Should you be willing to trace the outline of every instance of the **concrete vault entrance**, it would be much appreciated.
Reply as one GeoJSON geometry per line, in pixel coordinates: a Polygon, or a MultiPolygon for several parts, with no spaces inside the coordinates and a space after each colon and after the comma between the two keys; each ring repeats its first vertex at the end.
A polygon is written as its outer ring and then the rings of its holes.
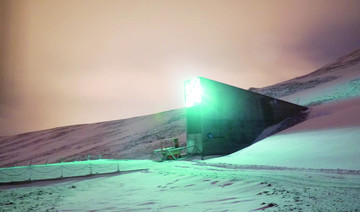
{"type": "Polygon", "coordinates": [[[250,145],[265,128],[278,123],[286,118],[294,115],[299,112],[308,108],[301,106],[239,88],[215,81],[201,77],[197,77],[185,82],[185,95],[187,126],[187,145],[189,153],[207,155],[223,155],[235,152],[250,145]]]}

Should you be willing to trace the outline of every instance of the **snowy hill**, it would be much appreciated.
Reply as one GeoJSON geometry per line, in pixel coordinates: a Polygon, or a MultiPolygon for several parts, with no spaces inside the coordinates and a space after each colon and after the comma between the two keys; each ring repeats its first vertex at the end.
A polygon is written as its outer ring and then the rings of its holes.
{"type": "Polygon", "coordinates": [[[241,165],[250,165],[254,164],[271,166],[292,167],[336,169],[345,169],[360,170],[360,58],[360,50],[357,50],[339,59],[334,63],[327,65],[316,71],[304,76],[271,86],[260,89],[251,89],[254,91],[279,98],[288,101],[297,102],[302,105],[310,106],[307,120],[301,123],[262,140],[247,148],[241,150],[231,155],[216,159],[211,160],[212,163],[229,163],[241,165]]]}
{"type": "Polygon", "coordinates": [[[251,88],[250,90],[266,95],[307,106],[320,104],[326,102],[337,101],[360,96],[360,49],[359,49],[345,56],[340,58],[335,62],[327,65],[309,74],[267,87],[261,88],[251,88]]]}
{"type": "Polygon", "coordinates": [[[28,133],[5,137],[0,137],[0,167],[17,165],[42,164],[63,161],[71,161],[84,159],[88,155],[97,156],[101,154],[102,158],[125,159],[150,159],[154,157],[153,150],[158,149],[160,140],[165,138],[178,137],[181,144],[185,143],[185,112],[182,108],[151,115],[121,120],[89,124],[62,127],[41,131],[28,133]]]}

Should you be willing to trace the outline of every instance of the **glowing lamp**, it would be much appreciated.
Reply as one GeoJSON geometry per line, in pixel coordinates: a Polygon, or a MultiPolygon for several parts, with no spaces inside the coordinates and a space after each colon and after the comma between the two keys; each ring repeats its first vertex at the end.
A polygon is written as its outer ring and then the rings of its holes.
{"type": "Polygon", "coordinates": [[[185,82],[185,103],[186,107],[191,107],[200,104],[202,100],[202,90],[200,82],[200,78],[194,78],[185,82]]]}

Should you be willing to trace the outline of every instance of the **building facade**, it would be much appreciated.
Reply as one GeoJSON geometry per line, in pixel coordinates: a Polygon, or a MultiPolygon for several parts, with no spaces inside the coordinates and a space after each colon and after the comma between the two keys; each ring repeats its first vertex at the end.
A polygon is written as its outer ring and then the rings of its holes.
{"type": "Polygon", "coordinates": [[[239,88],[215,81],[201,77],[198,77],[185,82],[185,94],[187,127],[187,141],[188,151],[193,154],[196,153],[204,155],[223,155],[235,152],[252,144],[255,139],[259,136],[264,129],[300,112],[308,108],[301,106],[239,88]]]}

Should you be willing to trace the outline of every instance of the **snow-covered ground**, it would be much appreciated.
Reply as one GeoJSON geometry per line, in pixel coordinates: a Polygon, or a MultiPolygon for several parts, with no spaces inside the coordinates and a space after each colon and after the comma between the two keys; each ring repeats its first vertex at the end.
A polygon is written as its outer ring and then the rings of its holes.
{"type": "MultiPolygon", "coordinates": [[[[147,160],[141,161],[120,161],[120,173],[86,177],[82,178],[71,178],[54,181],[44,181],[21,185],[9,185],[0,187],[0,207],[2,211],[260,211],[264,210],[269,211],[357,211],[360,207],[360,173],[353,171],[305,169],[295,169],[275,167],[253,166],[232,166],[220,164],[210,165],[200,161],[172,161],[160,163],[147,160]]],[[[103,161],[103,166],[110,165],[116,161],[103,161]]]]}
{"type": "MultiPolygon", "coordinates": [[[[254,91],[309,106],[308,115],[305,121],[265,138],[246,148],[227,156],[205,160],[156,162],[148,160],[134,161],[121,161],[120,169],[128,167],[119,173],[49,181],[34,182],[24,185],[0,185],[0,210],[11,211],[191,211],[360,211],[360,49],[310,74],[254,91]]],[[[0,166],[10,165],[15,162],[30,159],[39,164],[47,158],[57,162],[61,156],[69,160],[84,156],[90,152],[94,155],[103,154],[114,158],[131,157],[145,158],[156,148],[161,137],[180,136],[181,142],[185,142],[183,110],[175,110],[161,114],[125,120],[95,124],[66,127],[22,135],[0,138],[0,166]],[[25,149],[29,151],[23,156],[16,156],[25,149]],[[128,153],[121,156],[121,150],[128,153]]],[[[51,166],[36,167],[41,172],[51,166]]],[[[105,160],[101,162],[105,167],[109,165],[105,160]]],[[[270,132],[277,126],[267,129],[266,133],[270,132]]]]}

